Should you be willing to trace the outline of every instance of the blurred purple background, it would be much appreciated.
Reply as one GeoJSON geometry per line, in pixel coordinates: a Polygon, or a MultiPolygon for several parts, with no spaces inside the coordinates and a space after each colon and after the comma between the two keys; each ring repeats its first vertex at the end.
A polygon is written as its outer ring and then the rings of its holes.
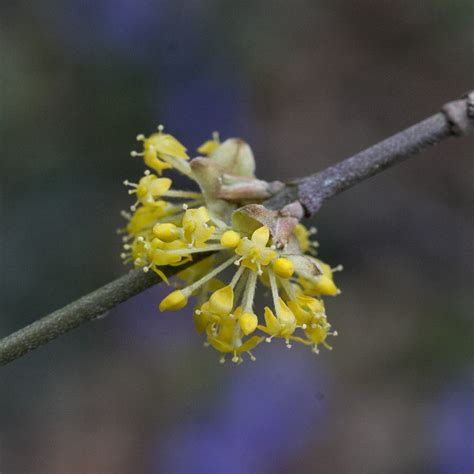
{"type": "MultiPolygon", "coordinates": [[[[0,370],[0,472],[109,473],[152,472],[181,473],[343,473],[416,472],[471,473],[474,469],[472,448],[474,431],[472,327],[473,227],[472,223],[473,139],[450,140],[423,155],[362,184],[327,203],[316,218],[322,258],[346,268],[337,278],[343,295],[328,302],[329,316],[340,334],[331,353],[324,351],[317,357],[302,346],[287,351],[282,344],[263,345],[257,352],[258,362],[223,366],[195,333],[189,313],[158,314],[157,303],[166,290],[155,287],[112,311],[108,317],[80,328],[0,370]]],[[[119,212],[130,203],[121,181],[141,175],[142,163],[129,157],[137,132],[149,133],[161,122],[193,151],[216,128],[223,138],[239,136],[250,142],[256,156],[259,176],[268,179],[288,179],[321,169],[435,112],[440,105],[472,88],[473,4],[468,1],[377,2],[366,0],[249,1],[56,0],[18,1],[0,3],[0,133],[2,137],[0,223],[1,303],[0,338],[122,274],[120,243],[114,232],[122,223],[119,212]]]]}

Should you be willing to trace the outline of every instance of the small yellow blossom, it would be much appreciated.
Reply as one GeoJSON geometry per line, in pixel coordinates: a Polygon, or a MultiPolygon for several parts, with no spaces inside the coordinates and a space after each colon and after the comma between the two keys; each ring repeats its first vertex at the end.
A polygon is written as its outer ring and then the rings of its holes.
{"type": "Polygon", "coordinates": [[[283,339],[289,349],[293,341],[309,346],[316,354],[321,346],[331,349],[326,338],[337,335],[328,322],[323,297],[327,295],[336,295],[340,292],[334,281],[334,272],[341,267],[334,268],[313,257],[317,243],[310,238],[316,231],[292,220],[274,222],[284,216],[257,204],[247,204],[252,199],[256,199],[264,182],[255,178],[255,161],[250,147],[242,139],[229,139],[221,143],[217,133],[200,147],[197,152],[209,158],[198,157],[190,162],[184,146],[160,127],[157,133],[137,137],[143,144],[143,152],[132,152],[133,156],[142,156],[146,165],[157,173],[146,171],[136,184],[125,180],[136,200],[129,211],[122,211],[128,225],[118,232],[125,233],[122,256],[124,263],[132,262],[135,267],[155,272],[168,284],[169,267],[184,266],[176,275],[178,281],[172,283],[175,289],[159,303],[159,311],[178,311],[196,297],[193,319],[196,330],[206,338],[206,344],[220,353],[222,363],[228,357],[239,365],[246,357],[255,360],[252,350],[264,340],[283,339]],[[193,180],[200,190],[176,190],[170,178],[160,176],[168,168],[173,168],[193,180]],[[257,296],[259,284],[270,290],[272,303],[261,310],[257,296]],[[229,193],[229,187],[241,190],[244,202],[238,203],[237,193],[229,193]]]}
{"type": "Polygon", "coordinates": [[[307,295],[314,296],[326,295],[333,296],[339,295],[340,291],[334,283],[333,274],[334,271],[343,269],[340,266],[333,269],[327,264],[317,259],[318,266],[322,269],[322,275],[309,279],[300,276],[300,283],[302,286],[304,291],[307,295]]]}
{"type": "Polygon", "coordinates": [[[144,144],[144,149],[153,151],[160,157],[164,157],[169,156],[178,158],[186,160],[189,160],[189,157],[186,152],[186,148],[177,140],[173,136],[168,134],[164,134],[160,131],[151,135],[143,140],[144,144]]]}
{"type": "Polygon", "coordinates": [[[209,226],[208,223],[210,220],[209,213],[205,207],[200,207],[197,209],[189,209],[185,212],[182,223],[184,234],[184,240],[189,243],[189,244],[198,248],[205,246],[205,242],[212,236],[215,230],[215,226],[209,226]]]}
{"type": "Polygon", "coordinates": [[[269,227],[263,226],[254,231],[250,239],[245,238],[241,240],[236,249],[236,253],[242,257],[240,260],[240,264],[254,271],[262,272],[261,267],[267,265],[278,255],[276,251],[267,247],[270,237],[269,227]]]}
{"type": "Polygon", "coordinates": [[[220,144],[220,141],[218,132],[214,132],[211,140],[208,140],[201,145],[197,150],[200,154],[208,156],[212,155],[213,152],[217,149],[220,144]]]}
{"type": "Polygon", "coordinates": [[[126,229],[129,234],[133,236],[138,235],[142,232],[153,227],[154,223],[167,216],[167,209],[169,205],[166,201],[158,201],[154,203],[153,207],[139,207],[130,218],[126,229]]]}
{"type": "Polygon", "coordinates": [[[274,337],[281,337],[285,339],[288,345],[289,337],[295,332],[297,325],[297,321],[295,316],[288,306],[284,303],[282,299],[279,297],[275,306],[277,314],[276,316],[269,307],[265,307],[264,314],[266,326],[259,325],[259,329],[270,335],[269,341],[274,337]]]}

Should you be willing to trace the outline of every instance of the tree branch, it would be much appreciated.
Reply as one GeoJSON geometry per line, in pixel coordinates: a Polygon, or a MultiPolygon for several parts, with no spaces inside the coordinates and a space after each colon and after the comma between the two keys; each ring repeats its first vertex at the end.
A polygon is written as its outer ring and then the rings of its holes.
{"type": "Polygon", "coordinates": [[[450,136],[459,136],[467,134],[472,128],[474,123],[474,92],[470,92],[462,99],[451,102],[443,106],[442,111],[335,165],[307,177],[298,179],[289,184],[280,192],[267,201],[266,205],[273,209],[279,209],[289,202],[298,199],[305,209],[307,218],[317,213],[324,201],[379,172],[404,160],[418,153],[450,136]]]}
{"type": "MultiPolygon", "coordinates": [[[[279,209],[298,199],[305,209],[308,217],[314,215],[326,200],[379,172],[416,154],[450,136],[462,136],[472,130],[474,122],[474,92],[470,92],[462,99],[445,104],[440,112],[339,163],[320,172],[288,183],[284,189],[263,204],[270,208],[279,209]]],[[[88,321],[95,320],[114,307],[162,280],[153,272],[145,273],[140,269],[136,269],[70,304],[0,340],[0,365],[6,364],[33,350],[88,321]]],[[[167,276],[171,276],[184,267],[171,267],[166,270],[167,276]]]]}

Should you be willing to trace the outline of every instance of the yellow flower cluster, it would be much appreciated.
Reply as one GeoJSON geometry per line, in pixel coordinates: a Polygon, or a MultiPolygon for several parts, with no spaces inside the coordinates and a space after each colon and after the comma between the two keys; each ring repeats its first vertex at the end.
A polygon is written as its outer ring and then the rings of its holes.
{"type": "Polygon", "coordinates": [[[137,183],[124,182],[136,199],[129,212],[122,212],[128,222],[125,229],[123,261],[147,271],[153,270],[169,284],[163,268],[188,264],[177,275],[179,283],[173,283],[178,287],[162,300],[159,306],[161,311],[176,311],[185,307],[191,297],[196,297],[197,304],[194,314],[194,323],[198,332],[206,335],[206,343],[221,353],[221,363],[229,354],[233,362],[240,363],[245,352],[254,361],[253,349],[264,340],[282,339],[289,349],[294,341],[310,346],[317,354],[319,345],[332,349],[325,339],[337,334],[328,322],[322,296],[340,294],[333,280],[333,271],[341,269],[331,267],[314,256],[317,244],[309,238],[314,231],[295,221],[288,227],[283,238],[269,219],[274,214],[258,204],[265,196],[268,184],[254,177],[254,161],[250,148],[242,140],[230,139],[221,144],[217,133],[197,150],[202,156],[190,160],[183,145],[159,126],[158,132],[147,137],[140,135],[136,138],[143,143],[143,150],[131,154],[142,157],[149,168],[137,183]],[[172,189],[172,180],[161,175],[163,171],[173,168],[197,182],[199,191],[184,191],[172,189]],[[257,314],[255,295],[259,284],[271,295],[271,305],[264,307],[262,316],[257,314]],[[228,284],[223,278],[229,273],[228,284]]]}

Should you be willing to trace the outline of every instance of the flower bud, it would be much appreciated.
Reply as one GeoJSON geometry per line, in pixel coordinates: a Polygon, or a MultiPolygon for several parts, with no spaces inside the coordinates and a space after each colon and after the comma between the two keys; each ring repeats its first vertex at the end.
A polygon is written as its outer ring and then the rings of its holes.
{"type": "Polygon", "coordinates": [[[258,323],[258,319],[256,315],[253,313],[249,312],[245,312],[240,316],[239,320],[239,324],[242,331],[245,335],[248,335],[254,332],[257,327],[258,323]]]}
{"type": "Polygon", "coordinates": [[[182,291],[176,290],[171,293],[162,300],[159,306],[160,311],[165,311],[169,310],[172,311],[176,311],[183,308],[188,303],[188,299],[182,291]]]}
{"type": "Polygon", "coordinates": [[[179,230],[175,224],[171,223],[165,223],[161,224],[156,224],[153,228],[153,232],[156,237],[161,240],[168,243],[176,240],[179,236],[179,230]]]}
{"type": "Polygon", "coordinates": [[[293,275],[294,271],[294,266],[292,262],[287,258],[282,257],[276,259],[273,263],[272,268],[274,273],[281,278],[285,279],[289,279],[293,275]]]}
{"type": "Polygon", "coordinates": [[[221,237],[220,242],[222,245],[228,248],[233,248],[237,247],[240,241],[240,234],[234,231],[230,230],[225,232],[224,232],[221,237]]]}

